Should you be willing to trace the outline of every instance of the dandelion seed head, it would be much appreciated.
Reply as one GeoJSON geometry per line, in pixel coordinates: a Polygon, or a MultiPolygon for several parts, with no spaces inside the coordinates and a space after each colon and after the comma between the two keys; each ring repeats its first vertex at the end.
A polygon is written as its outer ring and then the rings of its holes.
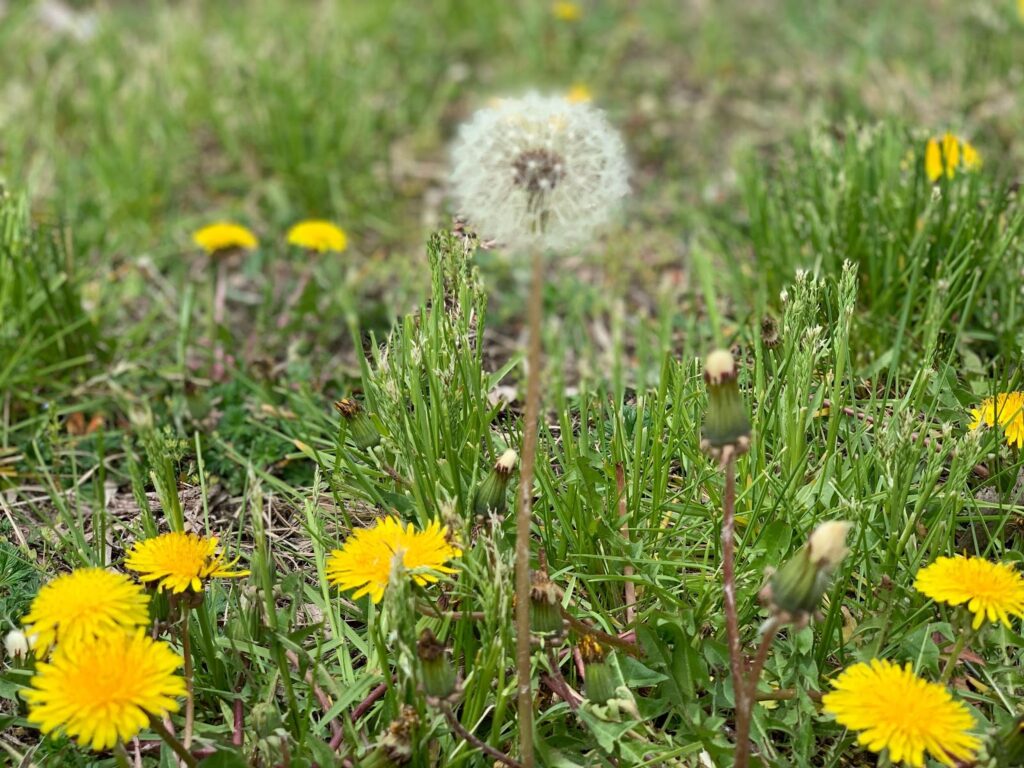
{"type": "Polygon", "coordinates": [[[587,242],[605,225],[628,191],[628,166],[624,144],[603,113],[587,102],[531,93],[522,97],[496,100],[477,112],[461,129],[453,150],[452,188],[456,206],[485,239],[493,239],[515,248],[540,247],[560,252],[587,242]]]}

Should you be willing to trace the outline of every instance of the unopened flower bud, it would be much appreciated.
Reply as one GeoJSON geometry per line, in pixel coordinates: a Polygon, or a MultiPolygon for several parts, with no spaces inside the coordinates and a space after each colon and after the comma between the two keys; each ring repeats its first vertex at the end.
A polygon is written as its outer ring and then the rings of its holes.
{"type": "Polygon", "coordinates": [[[505,451],[497,461],[491,471],[477,487],[473,500],[473,514],[484,516],[494,513],[500,516],[504,514],[507,508],[507,488],[518,459],[517,453],[510,449],[505,451]]]}
{"type": "Polygon", "coordinates": [[[547,634],[560,633],[565,629],[561,609],[562,590],[550,580],[545,570],[538,570],[533,573],[531,578],[530,605],[531,630],[537,634],[547,634]]]}
{"type": "Polygon", "coordinates": [[[348,433],[356,447],[363,450],[376,446],[380,441],[380,435],[372,420],[357,401],[347,398],[343,398],[335,402],[334,406],[341,415],[346,426],[348,433]]]}
{"type": "Polygon", "coordinates": [[[602,705],[617,697],[618,680],[615,671],[607,662],[607,657],[605,651],[595,639],[587,634],[580,639],[578,646],[584,665],[585,679],[585,691],[587,699],[596,704],[602,705]]]}
{"type": "Polygon", "coordinates": [[[750,425],[743,400],[739,390],[736,366],[732,354],[725,350],[717,350],[709,354],[705,362],[704,376],[708,393],[708,404],[702,437],[702,448],[715,458],[722,458],[728,447],[733,454],[745,452],[749,448],[750,434],[750,425]]]}
{"type": "Polygon", "coordinates": [[[14,629],[7,634],[4,639],[4,645],[7,657],[12,660],[23,660],[28,654],[31,646],[28,636],[20,630],[14,629]]]}
{"type": "Polygon", "coordinates": [[[391,723],[387,731],[374,748],[367,753],[358,764],[359,768],[398,768],[409,763],[413,752],[413,733],[418,724],[418,717],[414,708],[409,706],[404,706],[398,718],[391,723]]]}
{"type": "Polygon", "coordinates": [[[761,592],[761,598],[771,609],[777,618],[801,624],[805,624],[815,612],[828,586],[830,575],[848,552],[844,541],[852,524],[844,521],[830,521],[819,526],[811,535],[807,543],[794,556],[771,575],[768,582],[761,592]]]}
{"type": "Polygon", "coordinates": [[[456,691],[456,671],[448,659],[445,646],[438,640],[430,629],[426,627],[420,635],[417,645],[417,655],[420,662],[422,687],[427,696],[439,699],[449,699],[456,691]]]}

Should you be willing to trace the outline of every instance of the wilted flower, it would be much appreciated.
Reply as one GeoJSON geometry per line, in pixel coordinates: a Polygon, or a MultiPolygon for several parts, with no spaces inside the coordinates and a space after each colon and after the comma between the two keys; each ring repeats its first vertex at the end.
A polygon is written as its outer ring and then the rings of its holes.
{"type": "Polygon", "coordinates": [[[465,215],[482,236],[518,248],[537,247],[561,251],[589,241],[608,220],[628,191],[628,166],[622,141],[603,113],[587,103],[571,101],[563,97],[531,93],[519,98],[502,99],[479,111],[461,129],[453,150],[452,188],[458,212],[465,215]]]}
{"type": "Polygon", "coordinates": [[[931,137],[926,144],[925,157],[925,171],[929,181],[936,182],[943,174],[952,179],[957,171],[974,171],[981,167],[981,158],[975,147],[968,142],[960,139],[953,134],[947,132],[941,139],[931,137]]]}
{"type": "Polygon", "coordinates": [[[348,430],[348,434],[357,448],[364,450],[378,445],[381,439],[380,434],[370,417],[358,402],[349,398],[342,398],[334,403],[335,408],[343,418],[348,430]]]}
{"type": "Polygon", "coordinates": [[[493,513],[500,515],[505,512],[507,505],[507,488],[518,458],[517,454],[514,450],[510,449],[504,452],[494,465],[491,471],[479,485],[474,495],[473,504],[474,513],[478,515],[485,515],[493,513]]]}
{"type": "Polygon", "coordinates": [[[805,546],[771,575],[760,595],[762,601],[768,605],[778,619],[804,625],[816,610],[828,586],[830,575],[848,553],[845,542],[851,523],[844,521],[830,521],[820,525],[814,530],[805,546]]]}
{"type": "Polygon", "coordinates": [[[730,448],[735,454],[748,450],[750,438],[750,425],[743,400],[738,386],[736,365],[732,355],[726,350],[715,350],[705,359],[704,376],[708,392],[708,404],[702,436],[702,448],[711,455],[724,461],[726,448],[730,448]]]}
{"type": "Polygon", "coordinates": [[[322,253],[328,251],[341,252],[347,248],[347,236],[343,229],[328,221],[322,220],[306,220],[294,225],[287,234],[288,243],[308,250],[322,253]]]}
{"type": "Polygon", "coordinates": [[[430,629],[426,628],[422,632],[417,643],[417,655],[420,662],[423,692],[429,697],[440,700],[444,700],[455,697],[457,691],[456,685],[457,681],[456,671],[447,656],[447,649],[436,637],[430,629]]]}
{"type": "Polygon", "coordinates": [[[530,604],[531,631],[541,634],[560,633],[564,630],[564,621],[561,610],[562,590],[551,581],[546,571],[542,569],[534,572],[531,577],[530,604]]]}
{"type": "Polygon", "coordinates": [[[218,222],[199,229],[193,235],[193,241],[208,253],[213,254],[225,253],[234,250],[251,250],[256,248],[258,243],[254,234],[244,226],[229,222],[218,222]]]}

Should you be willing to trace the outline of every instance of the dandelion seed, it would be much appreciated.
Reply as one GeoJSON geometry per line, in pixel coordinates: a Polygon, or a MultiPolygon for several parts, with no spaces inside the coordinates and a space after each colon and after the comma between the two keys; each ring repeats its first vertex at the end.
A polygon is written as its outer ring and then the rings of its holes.
{"type": "Polygon", "coordinates": [[[356,589],[353,598],[369,595],[376,604],[382,600],[391,576],[393,562],[399,556],[401,566],[421,586],[438,581],[438,574],[450,574],[456,571],[444,564],[450,560],[461,556],[461,550],[448,540],[448,529],[435,520],[424,531],[417,531],[411,523],[404,525],[395,517],[380,518],[372,527],[356,529],[340,549],[331,552],[326,569],[328,581],[344,590],[356,589]]]}
{"type": "Polygon", "coordinates": [[[193,235],[193,242],[210,254],[219,254],[234,250],[251,250],[257,248],[258,242],[254,234],[244,226],[229,222],[218,222],[199,229],[193,235]]]}
{"type": "Polygon", "coordinates": [[[201,592],[205,581],[211,578],[231,578],[249,576],[249,570],[232,570],[239,558],[227,562],[223,555],[217,552],[219,541],[216,537],[202,537],[192,533],[170,532],[134,544],[125,561],[126,567],[140,574],[139,578],[144,582],[155,582],[158,587],[176,594],[189,589],[197,593],[201,592]]]}
{"type": "Polygon", "coordinates": [[[892,763],[905,763],[916,768],[925,768],[925,751],[944,765],[955,766],[960,761],[971,762],[980,746],[980,740],[969,732],[975,724],[966,705],[955,700],[945,686],[923,680],[914,675],[909,664],[903,667],[886,660],[873,659],[868,663],[858,663],[846,669],[834,682],[834,690],[823,697],[824,711],[834,715],[839,723],[859,732],[858,743],[876,753],[886,750],[892,763]]]}
{"type": "Polygon", "coordinates": [[[969,429],[976,429],[982,425],[989,427],[998,426],[1002,428],[1008,446],[1024,447],[1024,392],[1016,391],[998,394],[994,397],[985,398],[978,408],[972,409],[971,414],[972,419],[969,425],[969,429]]]}
{"type": "Polygon", "coordinates": [[[115,630],[127,630],[149,623],[149,596],[126,575],[99,568],[82,568],[57,577],[41,588],[23,619],[27,634],[34,635],[33,648],[42,655],[54,644],[76,644],[115,630]]]}
{"type": "Polygon", "coordinates": [[[168,644],[148,638],[143,629],[132,632],[116,631],[73,645],[60,644],[49,661],[39,664],[27,690],[22,695],[29,705],[28,720],[46,734],[66,734],[77,742],[98,751],[113,747],[118,741],[125,742],[136,736],[149,721],[150,716],[161,717],[178,709],[177,698],[186,694],[184,679],[174,673],[183,660],[168,644]]]}
{"type": "Polygon", "coordinates": [[[308,250],[322,253],[330,251],[339,253],[344,251],[347,247],[347,236],[344,230],[329,221],[319,220],[306,220],[294,225],[287,234],[288,243],[308,250]]]}
{"type": "Polygon", "coordinates": [[[623,143],[602,112],[587,103],[574,103],[563,97],[531,93],[519,98],[510,98],[478,111],[461,129],[453,151],[452,190],[459,213],[463,214],[485,239],[493,239],[515,248],[537,247],[560,251],[588,242],[607,221],[628,191],[628,166],[623,143]]]}
{"type": "Polygon", "coordinates": [[[991,622],[1000,622],[1009,627],[1011,623],[1011,616],[1024,617],[1024,578],[1011,564],[993,563],[982,557],[939,557],[935,562],[919,571],[915,580],[915,588],[933,600],[955,606],[966,604],[968,610],[974,614],[972,625],[976,630],[987,620],[991,622]]]}

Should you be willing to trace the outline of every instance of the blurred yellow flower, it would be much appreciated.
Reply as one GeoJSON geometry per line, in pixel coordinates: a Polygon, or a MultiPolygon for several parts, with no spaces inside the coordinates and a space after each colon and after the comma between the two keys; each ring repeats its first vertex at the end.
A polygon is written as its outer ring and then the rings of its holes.
{"type": "Polygon", "coordinates": [[[115,631],[79,644],[58,646],[49,661],[39,663],[29,688],[21,693],[29,706],[28,721],[38,726],[44,734],[66,734],[81,745],[100,751],[131,740],[148,724],[150,715],[160,718],[180,707],[175,698],[186,694],[184,679],[174,673],[183,661],[167,643],[151,639],[140,629],[134,632],[115,631]]]}
{"type": "Polygon", "coordinates": [[[979,407],[971,410],[971,421],[969,425],[969,429],[975,429],[982,425],[989,427],[1002,427],[1008,446],[1024,447],[1024,392],[1017,391],[998,394],[994,397],[985,398],[979,407]]]}
{"type": "Polygon", "coordinates": [[[324,252],[331,251],[340,253],[347,248],[347,236],[344,230],[329,221],[321,220],[307,220],[294,225],[287,234],[288,243],[311,251],[324,252]]]}
{"type": "Polygon", "coordinates": [[[344,590],[356,589],[353,599],[369,594],[375,604],[381,601],[390,578],[394,562],[400,556],[400,564],[419,585],[436,582],[438,573],[455,574],[455,569],[445,566],[445,562],[462,555],[461,550],[448,540],[448,529],[435,520],[421,533],[410,523],[404,526],[395,516],[377,520],[374,526],[355,530],[339,550],[332,551],[326,569],[328,581],[344,590]]]}
{"type": "Polygon", "coordinates": [[[149,596],[126,575],[99,568],[82,568],[55,578],[40,589],[22,620],[33,647],[40,655],[55,644],[76,644],[114,630],[126,630],[149,623],[149,596]]]}
{"type": "Polygon", "coordinates": [[[163,589],[179,593],[191,588],[193,592],[202,592],[204,580],[215,577],[235,578],[250,575],[248,570],[231,570],[238,560],[226,561],[223,555],[217,552],[218,542],[217,537],[201,537],[192,533],[170,532],[134,544],[125,561],[126,567],[140,574],[139,578],[144,582],[155,582],[163,589]]]}
{"type": "Polygon", "coordinates": [[[972,761],[980,745],[980,740],[970,732],[975,722],[966,706],[955,700],[945,686],[923,680],[914,675],[909,664],[903,667],[886,660],[873,659],[868,663],[858,663],[844,670],[833,684],[835,689],[823,697],[823,710],[835,716],[837,721],[848,728],[859,731],[858,743],[875,753],[887,750],[889,758],[893,764],[903,762],[916,768],[925,768],[925,751],[944,765],[955,766],[960,761],[972,761]]]}
{"type": "Polygon", "coordinates": [[[217,222],[202,228],[193,233],[193,242],[210,254],[236,249],[251,250],[256,248],[258,244],[256,237],[250,230],[243,226],[229,222],[217,222]]]}
{"type": "Polygon", "coordinates": [[[1011,564],[993,563],[982,557],[939,557],[935,562],[919,571],[915,580],[915,588],[931,599],[954,606],[965,604],[974,615],[972,626],[977,630],[986,619],[991,622],[998,621],[1009,627],[1011,623],[1010,616],[1024,617],[1024,578],[1011,564]]]}
{"type": "Polygon", "coordinates": [[[566,22],[574,22],[582,18],[583,12],[582,8],[579,3],[566,1],[552,3],[552,13],[558,20],[566,22]]]}
{"type": "Polygon", "coordinates": [[[581,83],[576,83],[566,92],[566,99],[573,103],[586,103],[592,101],[592,92],[587,86],[581,83]]]}
{"type": "Polygon", "coordinates": [[[952,179],[958,170],[967,172],[974,171],[981,167],[982,161],[979,153],[973,145],[948,132],[940,139],[930,138],[926,144],[925,157],[925,171],[929,181],[936,182],[943,174],[952,179]]]}

